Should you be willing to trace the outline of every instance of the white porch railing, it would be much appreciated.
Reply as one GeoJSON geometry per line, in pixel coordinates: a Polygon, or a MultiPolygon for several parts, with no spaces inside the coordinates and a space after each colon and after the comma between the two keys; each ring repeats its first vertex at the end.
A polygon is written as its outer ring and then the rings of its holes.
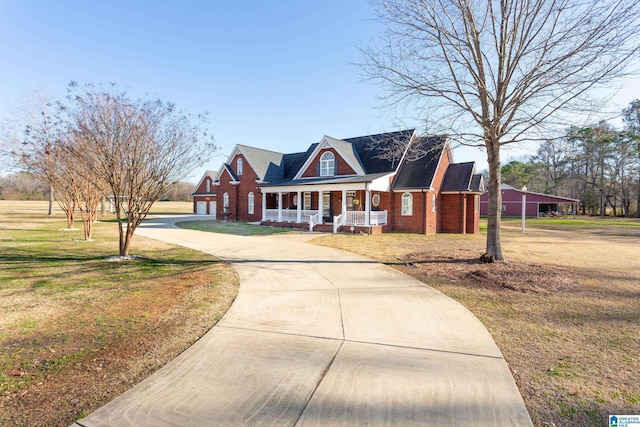
{"type": "Polygon", "coordinates": [[[343,224],[345,217],[344,213],[333,217],[333,234],[336,234],[338,230],[339,227],[345,224],[343,224]]]}
{"type": "MultiPolygon", "coordinates": [[[[281,212],[281,221],[286,222],[297,222],[297,209],[283,209],[281,212]]],[[[265,218],[262,220],[269,221],[278,221],[279,216],[278,209],[265,209],[265,218]]],[[[307,223],[311,215],[315,215],[319,212],[316,210],[301,210],[301,223],[307,223]]]]}
{"type": "Polygon", "coordinates": [[[387,212],[386,210],[384,211],[371,211],[370,214],[370,224],[373,225],[386,225],[387,223],[387,212]]]}
{"type": "Polygon", "coordinates": [[[366,212],[362,211],[346,211],[345,225],[366,225],[366,212]]]}
{"type": "Polygon", "coordinates": [[[322,219],[320,213],[316,211],[316,213],[309,216],[309,231],[312,232],[313,230],[314,225],[319,224],[320,224],[322,219]]]}

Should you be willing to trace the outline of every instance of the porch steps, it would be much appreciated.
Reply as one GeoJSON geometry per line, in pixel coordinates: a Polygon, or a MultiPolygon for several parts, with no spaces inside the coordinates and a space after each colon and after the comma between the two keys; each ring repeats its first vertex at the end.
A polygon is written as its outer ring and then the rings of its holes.
{"type": "Polygon", "coordinates": [[[332,233],[333,231],[333,224],[329,223],[324,223],[326,224],[319,224],[315,225],[313,231],[316,232],[323,232],[332,233]]]}

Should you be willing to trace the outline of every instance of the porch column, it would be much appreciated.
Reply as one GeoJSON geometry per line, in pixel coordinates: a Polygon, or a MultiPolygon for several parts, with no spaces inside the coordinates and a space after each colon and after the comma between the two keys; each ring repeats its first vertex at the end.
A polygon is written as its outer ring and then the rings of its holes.
{"type": "Polygon", "coordinates": [[[347,207],[346,200],[347,192],[346,190],[342,190],[342,201],[341,210],[342,220],[342,224],[337,224],[339,225],[346,224],[346,215],[347,207]]]}
{"type": "Polygon", "coordinates": [[[278,222],[282,222],[282,193],[280,190],[278,193],[278,222]]]}
{"type": "Polygon", "coordinates": [[[370,224],[371,200],[370,190],[366,189],[365,190],[365,225],[369,226],[370,224]]]}
{"type": "Polygon", "coordinates": [[[265,221],[266,219],[266,192],[262,192],[262,221],[265,221]]]}
{"type": "Polygon", "coordinates": [[[297,191],[297,197],[296,195],[297,200],[297,204],[296,209],[297,207],[297,213],[296,222],[299,223],[301,222],[302,211],[302,207],[303,201],[301,198],[301,191],[297,191]]]}
{"type": "Polygon", "coordinates": [[[320,220],[321,225],[323,222],[323,193],[324,192],[320,191],[318,193],[318,208],[320,220]]]}

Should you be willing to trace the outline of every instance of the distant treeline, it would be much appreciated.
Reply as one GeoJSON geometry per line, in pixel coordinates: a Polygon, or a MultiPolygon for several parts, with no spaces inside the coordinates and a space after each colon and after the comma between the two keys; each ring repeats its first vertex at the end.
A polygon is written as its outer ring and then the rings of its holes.
{"type": "MultiPolygon", "coordinates": [[[[0,177],[0,200],[39,200],[43,201],[48,200],[48,188],[35,178],[32,174],[25,172],[17,172],[0,177]]],[[[178,182],[172,185],[162,200],[175,201],[192,201],[191,192],[193,191],[194,185],[188,182],[178,182]]]]}

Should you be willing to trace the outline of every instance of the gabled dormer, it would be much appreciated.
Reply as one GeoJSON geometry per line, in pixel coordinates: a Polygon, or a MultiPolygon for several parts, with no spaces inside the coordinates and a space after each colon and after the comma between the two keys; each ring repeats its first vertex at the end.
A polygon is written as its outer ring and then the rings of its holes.
{"type": "Polygon", "coordinates": [[[294,179],[325,177],[344,176],[364,176],[366,173],[359,156],[353,144],[345,141],[333,138],[328,136],[324,136],[311,153],[305,162],[296,174],[294,179]]]}

